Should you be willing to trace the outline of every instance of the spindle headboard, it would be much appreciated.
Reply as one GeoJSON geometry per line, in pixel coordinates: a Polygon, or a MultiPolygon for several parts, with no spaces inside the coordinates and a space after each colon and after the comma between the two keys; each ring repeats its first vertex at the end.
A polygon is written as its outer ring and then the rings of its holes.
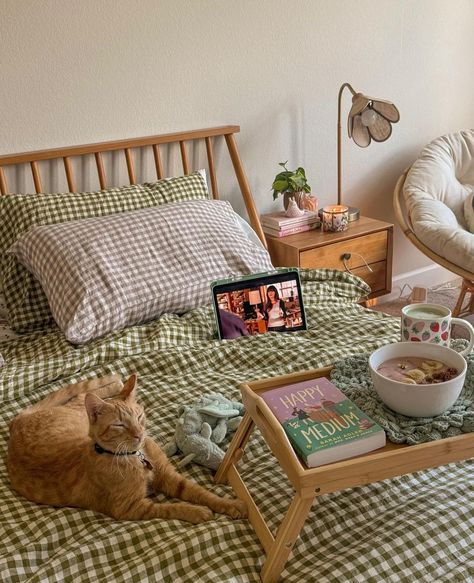
{"type": "Polygon", "coordinates": [[[152,148],[157,179],[165,178],[160,146],[170,144],[179,144],[183,173],[188,175],[191,171],[187,143],[201,140],[205,142],[212,197],[218,199],[219,193],[214,152],[214,140],[224,138],[239,186],[249,217],[250,223],[265,246],[266,242],[250,188],[237,147],[235,136],[240,130],[239,125],[224,126],[181,132],[67,147],[0,156],[0,194],[7,195],[9,191],[4,167],[25,164],[30,165],[34,186],[37,194],[44,192],[39,162],[62,159],[68,186],[70,192],[77,192],[76,181],[71,158],[94,155],[100,187],[102,189],[119,185],[110,184],[106,174],[102,155],[107,152],[123,151],[127,168],[129,183],[136,184],[136,172],[132,153],[132,149],[152,148]]]}

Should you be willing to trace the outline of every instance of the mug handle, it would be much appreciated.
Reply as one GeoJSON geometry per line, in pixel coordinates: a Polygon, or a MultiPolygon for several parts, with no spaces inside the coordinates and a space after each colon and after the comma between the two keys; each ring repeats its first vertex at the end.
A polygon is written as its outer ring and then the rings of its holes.
{"type": "Polygon", "coordinates": [[[470,339],[468,347],[464,350],[459,353],[463,356],[467,356],[471,351],[474,345],[474,327],[470,323],[465,320],[458,318],[453,317],[451,320],[451,325],[455,324],[463,327],[467,329],[470,335],[470,339]]]}

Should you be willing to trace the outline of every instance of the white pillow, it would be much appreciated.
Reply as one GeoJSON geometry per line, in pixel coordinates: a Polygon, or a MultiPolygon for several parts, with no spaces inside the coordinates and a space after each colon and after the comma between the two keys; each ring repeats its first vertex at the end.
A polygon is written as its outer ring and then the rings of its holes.
{"type": "Polygon", "coordinates": [[[50,225],[35,227],[20,237],[10,250],[41,284],[47,297],[54,319],[70,342],[83,343],[109,332],[152,319],[166,312],[182,313],[210,302],[210,282],[215,279],[271,270],[272,266],[268,252],[245,235],[230,204],[223,201],[195,200],[148,208],[137,211],[50,225]]]}
{"type": "MultiPolygon", "coordinates": [[[[251,241],[263,248],[265,248],[262,242],[254,230],[244,218],[239,215],[236,215],[240,226],[245,234],[249,237],[251,241]]],[[[209,193],[207,178],[207,174],[205,169],[200,169],[196,171],[202,176],[204,181],[206,189],[209,193]]]]}

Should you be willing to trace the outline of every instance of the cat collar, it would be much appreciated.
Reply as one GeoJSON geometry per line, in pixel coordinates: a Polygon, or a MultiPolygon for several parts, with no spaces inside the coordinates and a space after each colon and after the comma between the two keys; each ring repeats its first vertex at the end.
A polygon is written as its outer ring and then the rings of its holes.
{"type": "Polygon", "coordinates": [[[101,454],[110,454],[116,456],[137,456],[140,460],[143,465],[149,469],[153,469],[152,465],[145,457],[143,453],[139,450],[134,451],[130,452],[115,452],[102,448],[99,444],[95,443],[94,446],[96,453],[101,454]]]}

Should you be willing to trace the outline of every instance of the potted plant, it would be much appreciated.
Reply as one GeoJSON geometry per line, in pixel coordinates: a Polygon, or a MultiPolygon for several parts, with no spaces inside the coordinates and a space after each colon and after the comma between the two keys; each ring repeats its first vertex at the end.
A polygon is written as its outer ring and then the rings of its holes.
{"type": "Polygon", "coordinates": [[[276,175],[272,185],[273,193],[273,199],[276,200],[280,194],[283,194],[283,200],[285,211],[287,208],[291,198],[294,198],[299,207],[303,194],[311,192],[311,188],[307,181],[304,168],[299,167],[294,171],[288,170],[287,165],[288,161],[279,163],[279,165],[285,169],[276,175]]]}

